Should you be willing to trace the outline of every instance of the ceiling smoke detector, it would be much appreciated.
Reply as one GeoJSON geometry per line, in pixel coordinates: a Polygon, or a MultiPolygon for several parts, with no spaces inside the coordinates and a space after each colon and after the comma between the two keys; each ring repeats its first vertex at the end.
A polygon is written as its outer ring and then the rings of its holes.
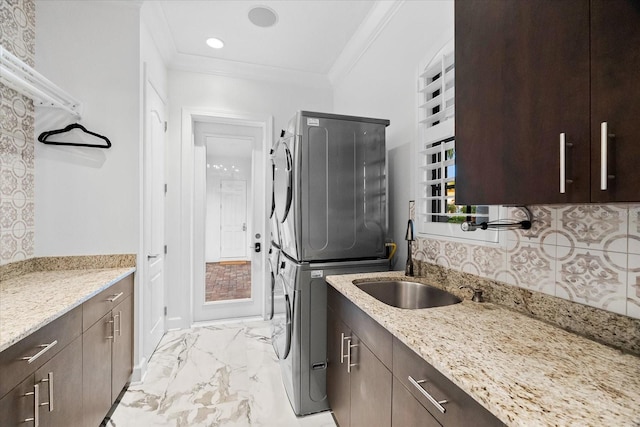
{"type": "Polygon", "coordinates": [[[256,6],[251,9],[248,13],[248,17],[251,22],[255,25],[261,27],[270,27],[276,24],[278,20],[278,16],[274,10],[266,6],[256,6]]]}

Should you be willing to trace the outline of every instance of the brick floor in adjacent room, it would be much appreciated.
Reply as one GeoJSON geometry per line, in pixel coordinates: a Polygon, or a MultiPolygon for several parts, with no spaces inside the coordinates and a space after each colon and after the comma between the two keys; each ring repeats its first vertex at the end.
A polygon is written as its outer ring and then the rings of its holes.
{"type": "Polygon", "coordinates": [[[206,263],[206,272],[205,274],[206,288],[205,302],[225,300],[251,298],[251,263],[248,261],[233,261],[230,262],[206,263]]]}

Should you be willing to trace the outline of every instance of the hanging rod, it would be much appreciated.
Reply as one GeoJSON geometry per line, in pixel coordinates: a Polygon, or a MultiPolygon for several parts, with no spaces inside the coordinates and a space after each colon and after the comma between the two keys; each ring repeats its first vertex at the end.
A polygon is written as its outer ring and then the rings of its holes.
{"type": "Polygon", "coordinates": [[[1,45],[0,48],[0,82],[7,86],[28,97],[34,101],[34,105],[57,108],[61,109],[80,119],[80,113],[81,103],[49,80],[30,66],[14,55],[1,45]]]}

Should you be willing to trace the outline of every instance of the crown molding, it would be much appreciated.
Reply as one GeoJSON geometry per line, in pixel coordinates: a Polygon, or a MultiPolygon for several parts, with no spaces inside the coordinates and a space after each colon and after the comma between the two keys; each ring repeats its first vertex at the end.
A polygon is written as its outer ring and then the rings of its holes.
{"type": "Polygon", "coordinates": [[[329,89],[347,75],[365,53],[406,0],[378,0],[367,15],[345,47],[327,74],[301,71],[193,55],[178,52],[161,4],[155,1],[144,1],[142,8],[142,18],[149,30],[161,56],[168,68],[176,70],[209,74],[227,77],[294,84],[298,86],[329,89]]]}
{"type": "Polygon", "coordinates": [[[173,58],[177,53],[177,49],[163,10],[160,2],[154,1],[145,1],[142,7],[141,17],[144,23],[147,27],[155,44],[157,49],[161,56],[165,64],[170,64],[173,58]]]}
{"type": "Polygon", "coordinates": [[[331,85],[326,75],[319,73],[314,73],[261,65],[186,54],[176,53],[169,64],[169,68],[176,70],[216,75],[225,77],[291,84],[306,87],[331,89],[331,85]]]}
{"type": "Polygon", "coordinates": [[[328,79],[333,86],[340,82],[354,67],[383,30],[395,14],[405,2],[405,0],[378,0],[358,28],[328,72],[328,79]]]}

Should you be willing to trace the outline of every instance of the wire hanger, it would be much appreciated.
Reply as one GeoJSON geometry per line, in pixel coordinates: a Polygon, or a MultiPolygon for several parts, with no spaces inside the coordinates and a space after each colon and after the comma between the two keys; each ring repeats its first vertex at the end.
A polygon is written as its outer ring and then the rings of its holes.
{"type": "Polygon", "coordinates": [[[69,125],[62,129],[47,131],[40,134],[37,140],[45,144],[53,145],[76,146],[99,148],[109,149],[112,145],[110,141],[107,137],[88,130],[77,122],[69,125]],[[53,135],[65,133],[74,129],[79,129],[86,133],[101,139],[105,141],[106,144],[91,144],[79,142],[69,142],[49,141],[46,139],[53,135]]]}

